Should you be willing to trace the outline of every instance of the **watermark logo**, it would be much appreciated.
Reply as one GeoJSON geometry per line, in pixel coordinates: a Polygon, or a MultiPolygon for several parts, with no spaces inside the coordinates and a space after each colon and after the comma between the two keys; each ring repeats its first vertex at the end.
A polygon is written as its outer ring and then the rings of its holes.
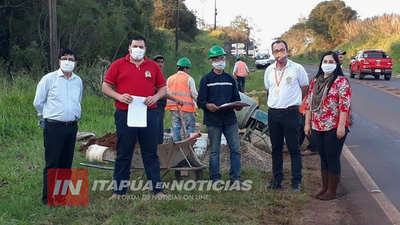
{"type": "Polygon", "coordinates": [[[88,177],[88,169],[47,169],[47,202],[49,206],[88,206],[88,194],[89,190],[88,177]]]}
{"type": "MultiPolygon", "coordinates": [[[[191,180],[185,181],[181,180],[179,181],[175,180],[171,182],[160,182],[156,183],[156,189],[167,189],[173,191],[247,191],[251,190],[253,182],[251,180],[239,181],[226,181],[220,180],[216,181],[208,180],[191,180]]],[[[121,181],[119,185],[115,180],[95,180],[91,188],[92,191],[107,191],[129,189],[132,191],[148,191],[153,189],[151,181],[135,180],[131,181],[129,180],[125,180],[121,181]]]]}

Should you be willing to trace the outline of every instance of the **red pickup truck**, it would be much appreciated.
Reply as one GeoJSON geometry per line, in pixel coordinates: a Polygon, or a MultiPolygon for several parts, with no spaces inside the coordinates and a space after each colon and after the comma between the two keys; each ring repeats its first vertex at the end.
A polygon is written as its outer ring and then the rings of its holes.
{"type": "Polygon", "coordinates": [[[392,74],[393,66],[393,59],[388,56],[383,50],[363,50],[358,52],[356,56],[352,56],[350,61],[349,70],[350,78],[354,78],[356,74],[361,81],[366,75],[373,75],[375,79],[379,79],[380,75],[384,76],[384,80],[390,80],[392,74]]]}

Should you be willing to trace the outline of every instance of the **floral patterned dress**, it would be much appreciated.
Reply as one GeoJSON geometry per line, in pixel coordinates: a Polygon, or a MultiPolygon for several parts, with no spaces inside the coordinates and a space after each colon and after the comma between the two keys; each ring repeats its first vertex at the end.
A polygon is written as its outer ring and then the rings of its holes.
{"type": "MultiPolygon", "coordinates": [[[[347,78],[343,76],[338,76],[332,84],[331,88],[329,91],[328,95],[324,94],[321,105],[318,110],[311,111],[311,129],[318,131],[328,131],[337,128],[339,124],[340,114],[342,112],[347,112],[348,114],[346,121],[346,127],[349,127],[350,121],[350,114],[351,106],[350,108],[351,98],[351,89],[350,84],[347,78]]],[[[313,89],[317,78],[313,78],[310,84],[309,90],[307,95],[306,106],[306,110],[310,110],[311,102],[313,95],[313,89]]]]}

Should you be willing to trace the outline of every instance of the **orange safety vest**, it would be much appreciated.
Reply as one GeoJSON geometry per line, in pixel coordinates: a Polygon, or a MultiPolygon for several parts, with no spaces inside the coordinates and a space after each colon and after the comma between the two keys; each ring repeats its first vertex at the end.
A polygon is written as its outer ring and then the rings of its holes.
{"type": "Polygon", "coordinates": [[[303,114],[305,113],[306,105],[304,102],[306,101],[307,97],[308,96],[304,97],[303,101],[302,99],[302,104],[299,108],[300,113],[303,114]]]}
{"type": "MultiPolygon", "coordinates": [[[[195,105],[192,96],[190,89],[188,85],[188,81],[190,77],[187,73],[179,71],[179,72],[171,76],[168,80],[168,90],[167,94],[168,94],[178,99],[183,100],[184,104],[181,109],[182,111],[195,113],[196,111],[195,105]]],[[[176,102],[172,100],[168,99],[167,102],[167,106],[166,104],[165,110],[178,110],[178,108],[176,102]]]]}
{"type": "Polygon", "coordinates": [[[246,66],[245,62],[241,61],[237,61],[236,64],[236,69],[237,69],[235,74],[233,75],[237,76],[241,76],[240,77],[248,75],[246,68],[246,66]]]}

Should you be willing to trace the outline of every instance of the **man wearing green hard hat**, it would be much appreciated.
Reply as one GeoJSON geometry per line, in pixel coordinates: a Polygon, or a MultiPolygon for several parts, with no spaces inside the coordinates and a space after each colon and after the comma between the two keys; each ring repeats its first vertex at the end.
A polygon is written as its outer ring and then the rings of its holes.
{"type": "Polygon", "coordinates": [[[218,46],[213,46],[209,51],[208,57],[211,66],[213,67],[211,71],[203,76],[200,82],[199,91],[197,102],[198,107],[204,110],[203,124],[206,125],[210,142],[210,157],[209,164],[210,178],[215,182],[221,182],[220,165],[220,141],[223,133],[230,149],[231,168],[229,174],[231,182],[235,182],[241,186],[249,186],[241,181],[241,164],[240,147],[238,129],[238,122],[234,110],[241,110],[242,107],[223,109],[219,108],[222,104],[240,101],[240,97],[235,80],[232,76],[224,71],[226,64],[226,54],[222,47],[218,46]]]}
{"type": "Polygon", "coordinates": [[[243,93],[245,88],[245,75],[246,77],[249,73],[249,70],[246,64],[246,63],[241,60],[240,56],[238,56],[236,57],[237,61],[234,66],[233,73],[233,74],[235,77],[237,82],[238,90],[239,91],[243,93]]]}
{"type": "Polygon", "coordinates": [[[195,116],[197,105],[196,107],[195,101],[197,100],[198,92],[197,92],[194,79],[188,74],[192,66],[190,60],[187,58],[182,58],[177,61],[178,72],[167,79],[167,94],[173,98],[180,100],[181,104],[177,104],[177,101],[173,101],[168,98],[167,104],[165,110],[171,110],[171,119],[173,131],[173,142],[182,141],[181,131],[181,127],[184,134],[184,139],[189,138],[190,134],[194,132],[195,126],[195,116]]]}

